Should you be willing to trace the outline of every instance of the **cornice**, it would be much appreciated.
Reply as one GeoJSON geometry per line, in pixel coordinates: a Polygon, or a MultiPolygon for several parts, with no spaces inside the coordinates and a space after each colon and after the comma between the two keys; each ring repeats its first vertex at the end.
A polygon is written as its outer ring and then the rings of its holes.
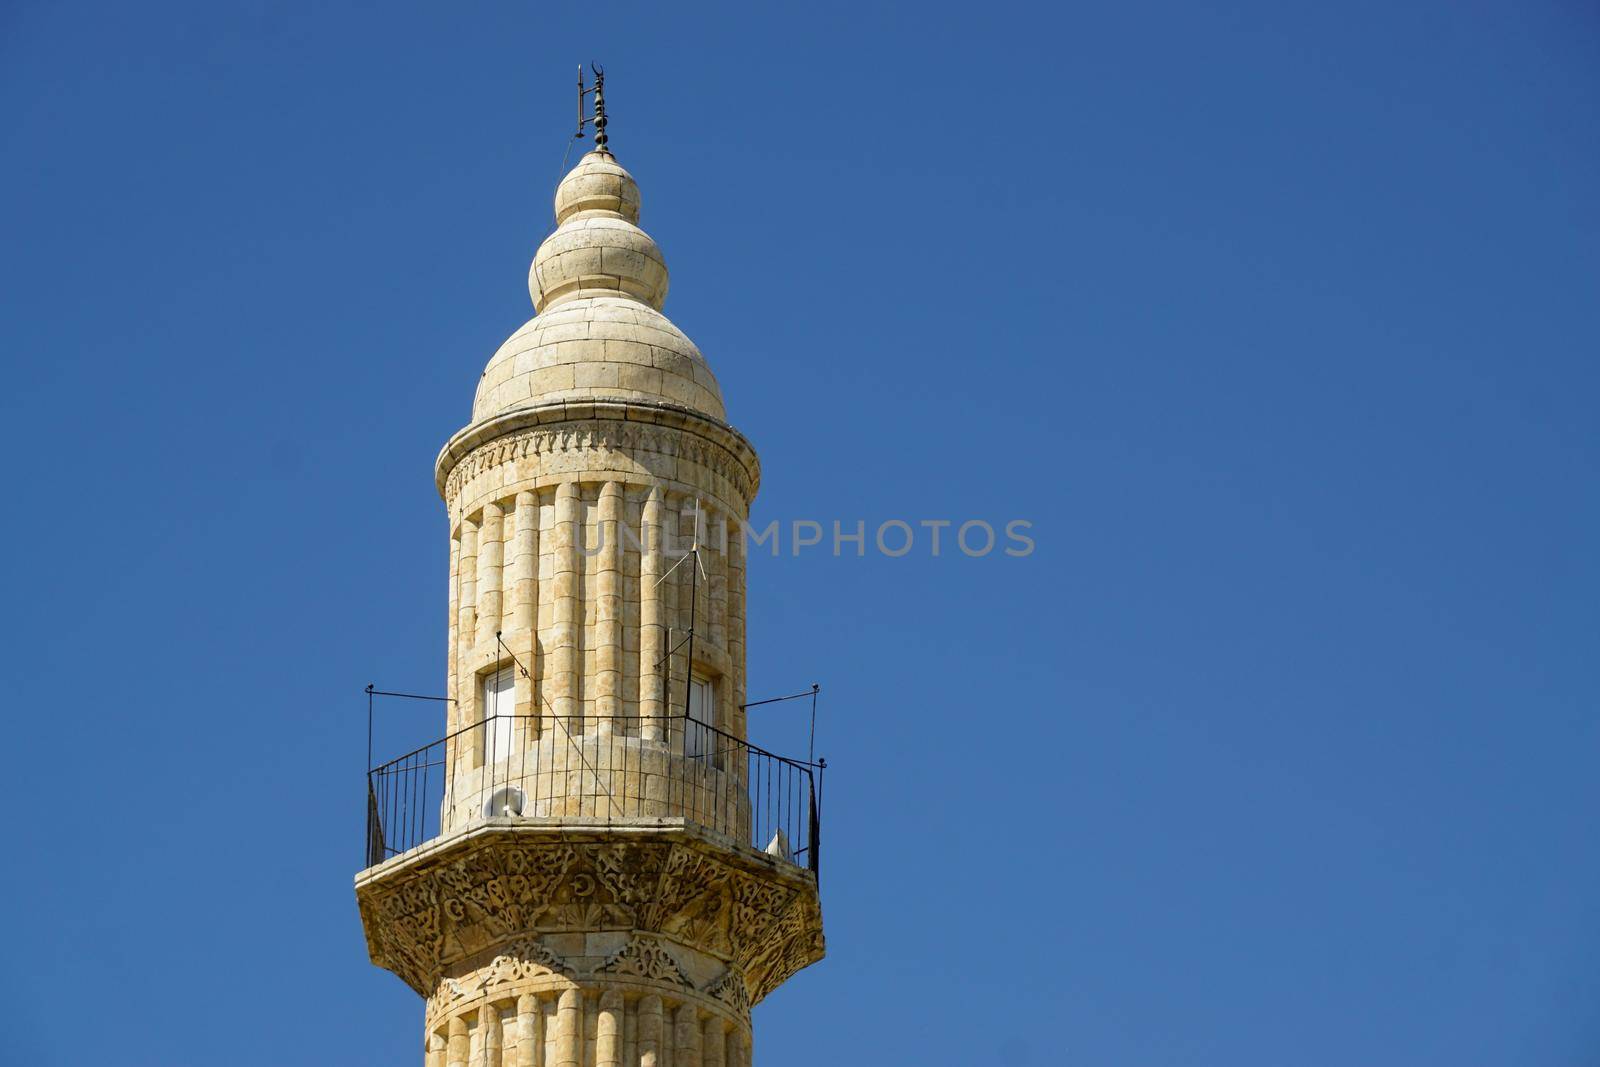
{"type": "Polygon", "coordinates": [[[442,498],[449,499],[448,486],[452,476],[467,458],[483,458],[490,446],[501,445],[492,454],[499,457],[512,450],[524,454],[564,447],[568,444],[557,432],[565,428],[590,431],[604,439],[608,428],[618,428],[616,444],[628,448],[631,428],[645,434],[650,427],[676,431],[726,453],[738,476],[734,480],[748,483],[747,498],[753,498],[760,481],[760,462],[750,441],[734,427],[691,409],[663,403],[594,399],[553,402],[515,410],[466,426],[451,437],[442,448],[435,463],[436,486],[442,498]]]}
{"type": "MultiPolygon", "coordinates": [[[[724,986],[713,993],[734,1007],[756,1004],[785,979],[824,954],[817,882],[809,871],[689,826],[613,825],[603,830],[493,821],[436,842],[364,872],[357,880],[357,894],[372,961],[393,971],[425,998],[435,993],[449,966],[531,935],[618,929],[676,942],[723,961],[743,978],[745,996],[724,986]]],[[[664,964],[648,942],[606,965],[624,975],[664,964]]]]}

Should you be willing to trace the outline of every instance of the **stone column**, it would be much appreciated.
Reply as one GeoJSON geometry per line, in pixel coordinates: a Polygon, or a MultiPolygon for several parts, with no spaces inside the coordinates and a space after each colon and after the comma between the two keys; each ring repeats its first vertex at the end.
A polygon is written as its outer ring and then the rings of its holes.
{"type": "Polygon", "coordinates": [[[502,578],[504,555],[504,512],[500,504],[490,502],[484,505],[479,533],[477,561],[478,567],[478,614],[476,630],[476,642],[480,647],[493,642],[496,631],[500,629],[503,605],[502,578]]]}
{"type": "Polygon", "coordinates": [[[448,1034],[446,1057],[446,1067],[468,1067],[470,1044],[467,1024],[463,1018],[457,1016],[449,1019],[447,1026],[448,1034]]]}
{"type": "MultiPolygon", "coordinates": [[[[458,616],[456,630],[458,641],[456,656],[457,661],[456,730],[465,729],[474,722],[478,704],[475,665],[472,655],[476,624],[477,526],[469,519],[463,518],[460,531],[458,616]]],[[[450,742],[451,751],[447,753],[452,790],[456,771],[471,765],[467,754],[474,751],[470,736],[463,735],[450,742]]]]}
{"type": "Polygon", "coordinates": [[[601,489],[598,506],[598,548],[595,615],[596,645],[595,712],[603,728],[622,727],[620,715],[622,636],[621,565],[621,487],[616,481],[608,481],[601,489]]]}
{"type": "MultiPolygon", "coordinates": [[[[446,696],[458,699],[458,647],[460,639],[458,628],[460,562],[461,556],[461,543],[459,533],[451,539],[450,547],[447,622],[447,665],[446,696]]],[[[455,732],[459,727],[458,705],[453,702],[446,702],[447,724],[446,734],[455,732]]]]}
{"type": "Polygon", "coordinates": [[[503,1036],[498,1009],[493,1004],[486,1004],[479,1008],[479,1030],[482,1034],[483,1062],[485,1067],[503,1067],[503,1036]]]}
{"type": "MultiPolygon", "coordinates": [[[[728,539],[726,517],[720,512],[708,512],[705,518],[706,535],[703,556],[706,562],[707,577],[704,582],[708,593],[708,626],[706,632],[711,644],[725,652],[727,648],[726,627],[728,590],[727,573],[727,543],[728,539]]],[[[725,729],[726,723],[718,723],[725,729]]]]}
{"type": "MultiPolygon", "coordinates": [[[[728,731],[739,738],[748,739],[746,718],[743,705],[747,699],[745,678],[746,608],[745,593],[747,562],[744,537],[737,531],[730,531],[727,560],[728,564],[728,595],[727,648],[731,669],[728,681],[730,716],[728,731]]],[[[747,760],[736,758],[734,767],[730,769],[742,788],[746,784],[747,760]]]]}
{"type": "Polygon", "coordinates": [[[648,994],[640,999],[638,1007],[638,1044],[639,1056],[638,1067],[660,1067],[663,1032],[663,1005],[660,997],[653,994],[648,994]]]}
{"type": "Polygon", "coordinates": [[[660,581],[662,570],[662,504],[660,488],[652,485],[644,506],[641,527],[642,548],[640,565],[641,585],[640,591],[641,619],[639,671],[641,734],[645,739],[660,740],[664,736],[661,717],[663,713],[661,660],[663,653],[663,618],[660,581]]]}
{"type": "Polygon", "coordinates": [[[567,481],[557,489],[554,538],[555,557],[554,590],[554,618],[551,637],[551,701],[555,713],[574,735],[581,731],[582,724],[577,722],[579,673],[581,668],[579,633],[581,622],[580,600],[582,575],[578,555],[580,504],[577,481],[567,481]]]}
{"type": "Polygon", "coordinates": [[[678,1008],[675,1014],[675,1023],[673,1067],[701,1067],[700,1028],[697,1018],[697,1009],[693,1003],[685,1003],[678,1008]]]}
{"type": "Polygon", "coordinates": [[[551,1067],[582,1067],[581,1060],[582,1037],[581,1028],[581,993],[576,987],[569,987],[561,992],[558,1000],[555,1023],[556,1035],[555,1063],[551,1067]]]}
{"type": "Polygon", "coordinates": [[[539,1024],[540,1004],[537,995],[524,993],[517,1001],[517,1054],[516,1061],[517,1067],[539,1067],[539,1061],[542,1057],[542,1037],[539,1024]]]}
{"type": "Polygon", "coordinates": [[[595,1067],[622,1067],[621,1038],[623,1003],[622,994],[615,990],[607,990],[600,996],[596,1033],[595,1067]]]}
{"type": "Polygon", "coordinates": [[[514,518],[512,550],[511,601],[507,631],[520,637],[531,636],[535,625],[535,618],[539,512],[536,495],[529,490],[517,494],[513,514],[514,518]]]}
{"type": "Polygon", "coordinates": [[[426,1067],[446,1067],[446,1043],[444,1035],[430,1030],[427,1035],[427,1040],[425,1061],[426,1067]]]}
{"type": "Polygon", "coordinates": [[[519,670],[515,676],[516,710],[521,745],[526,748],[534,743],[538,734],[537,678],[531,676],[535,668],[534,657],[535,642],[539,511],[535,493],[524,491],[517,494],[513,515],[511,565],[509,569],[510,603],[506,615],[506,643],[518,653],[531,675],[525,678],[519,670]]]}
{"type": "Polygon", "coordinates": [[[461,614],[458,627],[463,643],[470,643],[475,636],[478,524],[469,519],[463,519],[460,532],[459,577],[460,594],[457,605],[461,614]]]}
{"type": "Polygon", "coordinates": [[[658,588],[662,623],[662,656],[658,670],[661,678],[663,739],[673,746],[681,745],[681,723],[678,717],[682,715],[683,681],[680,671],[686,654],[684,643],[684,615],[680,608],[679,590],[685,567],[693,564],[693,560],[680,564],[681,557],[674,555],[684,544],[681,534],[681,513],[673,508],[670,500],[664,499],[662,517],[662,580],[658,588]]]}
{"type": "Polygon", "coordinates": [[[704,1020],[702,1038],[702,1067],[725,1067],[726,1040],[722,1019],[714,1015],[704,1020]]]}

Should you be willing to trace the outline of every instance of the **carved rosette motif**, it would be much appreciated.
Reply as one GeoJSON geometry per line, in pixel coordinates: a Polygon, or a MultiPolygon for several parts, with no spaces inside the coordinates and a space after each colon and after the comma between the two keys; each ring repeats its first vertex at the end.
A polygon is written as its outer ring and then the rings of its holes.
{"type": "Polygon", "coordinates": [[[797,971],[822,957],[821,911],[814,878],[806,871],[722,846],[691,832],[673,829],[637,833],[625,841],[528,827],[493,827],[470,834],[416,859],[376,871],[357,886],[372,959],[396,973],[423,996],[439,997],[445,973],[467,959],[495,953],[491,973],[502,973],[520,959],[561,974],[559,963],[531,951],[532,938],[557,932],[630,930],[633,939],[608,963],[609,973],[669,980],[693,987],[667,946],[674,942],[723,961],[745,992],[742,1003],[728,987],[714,994],[733,1008],[747,1010],[797,971]]]}

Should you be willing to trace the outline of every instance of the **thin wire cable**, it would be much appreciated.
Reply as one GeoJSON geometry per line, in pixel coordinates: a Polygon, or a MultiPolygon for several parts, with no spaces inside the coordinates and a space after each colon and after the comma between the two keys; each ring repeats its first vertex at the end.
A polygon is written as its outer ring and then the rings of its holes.
{"type": "Polygon", "coordinates": [[[437,702],[456,702],[454,697],[422,695],[408,693],[376,690],[369,687],[367,691],[370,695],[379,696],[394,697],[437,702]]]}
{"type": "Polygon", "coordinates": [[[741,709],[747,709],[767,704],[792,700],[814,696],[820,689],[820,685],[816,685],[812,688],[802,692],[748,703],[741,705],[741,709]]]}
{"type": "Polygon", "coordinates": [[[568,138],[560,167],[552,187],[551,199],[552,213],[550,224],[540,239],[541,244],[558,227],[558,220],[555,207],[555,195],[567,171],[567,165],[572,145],[582,136],[581,131],[568,138]]]}
{"type": "Polygon", "coordinates": [[[655,663],[655,668],[658,669],[670,659],[681,648],[688,642],[689,638],[687,637],[680,641],[661,658],[655,663]]]}
{"type": "MultiPolygon", "coordinates": [[[[549,709],[552,718],[561,729],[569,742],[577,753],[585,768],[590,772],[599,788],[604,792],[619,817],[625,817],[626,813],[597,771],[589,762],[581,746],[573,738],[561,716],[541,698],[541,702],[549,709]]],[[[501,636],[502,631],[496,631],[497,642],[506,652],[527,680],[529,678],[531,691],[531,674],[504,642],[501,636]]]]}

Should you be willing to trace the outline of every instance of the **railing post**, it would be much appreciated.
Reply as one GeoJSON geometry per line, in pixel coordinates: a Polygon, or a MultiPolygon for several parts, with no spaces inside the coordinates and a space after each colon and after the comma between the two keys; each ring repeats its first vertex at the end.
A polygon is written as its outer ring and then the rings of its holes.
{"type": "Polygon", "coordinates": [[[378,810],[378,804],[369,771],[368,778],[368,793],[366,839],[367,867],[371,867],[383,861],[384,855],[383,829],[378,810]]]}
{"type": "Polygon", "coordinates": [[[815,779],[808,774],[810,793],[809,867],[820,883],[820,813],[819,796],[821,776],[826,767],[826,760],[819,760],[815,779]]]}

